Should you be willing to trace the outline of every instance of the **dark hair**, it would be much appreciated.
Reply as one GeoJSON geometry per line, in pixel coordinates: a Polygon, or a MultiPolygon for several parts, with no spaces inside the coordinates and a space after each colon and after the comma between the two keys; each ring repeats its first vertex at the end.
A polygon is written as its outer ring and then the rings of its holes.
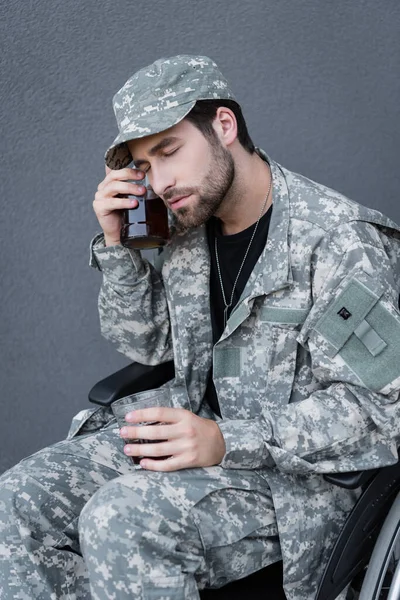
{"type": "Polygon", "coordinates": [[[187,119],[202,132],[205,137],[211,141],[215,139],[216,132],[211,125],[216,115],[217,109],[221,106],[229,108],[234,114],[236,118],[238,130],[238,139],[242,146],[251,154],[255,152],[255,147],[249,135],[246,123],[244,119],[240,105],[236,102],[232,100],[198,100],[193,108],[185,118],[187,119]]]}

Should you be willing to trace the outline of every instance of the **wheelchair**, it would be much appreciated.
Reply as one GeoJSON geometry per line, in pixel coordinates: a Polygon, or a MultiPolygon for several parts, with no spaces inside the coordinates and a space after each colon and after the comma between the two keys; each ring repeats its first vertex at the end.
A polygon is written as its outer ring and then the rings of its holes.
{"type": "MultiPolygon", "coordinates": [[[[370,471],[323,475],[327,480],[336,485],[349,489],[361,488],[361,493],[357,502],[347,519],[334,547],[318,589],[316,600],[333,600],[350,584],[346,600],[400,600],[400,461],[394,465],[370,471]]],[[[159,387],[174,377],[174,367],[172,361],[156,366],[149,366],[133,363],[100,381],[89,391],[89,402],[108,407],[113,401],[127,395],[159,387]]],[[[286,600],[282,585],[282,562],[277,562],[245,578],[230,583],[218,589],[205,589],[200,592],[201,600],[286,600]]]]}

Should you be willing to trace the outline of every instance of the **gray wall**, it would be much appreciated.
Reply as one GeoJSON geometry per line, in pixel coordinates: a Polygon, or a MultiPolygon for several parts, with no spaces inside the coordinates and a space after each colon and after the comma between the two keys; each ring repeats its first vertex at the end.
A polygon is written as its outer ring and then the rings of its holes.
{"type": "Polygon", "coordinates": [[[0,472],[28,454],[63,437],[73,414],[87,405],[87,390],[99,379],[128,363],[99,334],[96,304],[101,275],[87,267],[89,240],[98,229],[91,205],[98,182],[104,177],[103,152],[117,133],[110,98],[134,71],[158,58],[179,53],[201,53],[214,57],[241,100],[253,140],[283,165],[340,190],[359,202],[378,208],[400,221],[399,199],[399,97],[400,3],[396,0],[339,0],[335,2],[316,0],[155,0],[146,3],[57,0],[10,0],[0,4],[1,81],[0,96],[2,157],[1,161],[0,278],[1,293],[0,348],[1,405],[0,472]]]}

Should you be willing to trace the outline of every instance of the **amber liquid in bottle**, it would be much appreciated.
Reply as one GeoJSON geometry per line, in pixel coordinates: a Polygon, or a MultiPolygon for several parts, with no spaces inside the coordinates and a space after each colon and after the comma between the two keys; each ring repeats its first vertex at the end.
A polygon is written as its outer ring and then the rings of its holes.
{"type": "Polygon", "coordinates": [[[126,247],[136,249],[156,248],[165,245],[169,238],[168,213],[167,209],[162,199],[155,194],[151,188],[147,188],[147,193],[143,196],[128,196],[136,199],[139,203],[138,208],[128,209],[123,211],[123,224],[121,230],[121,244],[126,247]]]}

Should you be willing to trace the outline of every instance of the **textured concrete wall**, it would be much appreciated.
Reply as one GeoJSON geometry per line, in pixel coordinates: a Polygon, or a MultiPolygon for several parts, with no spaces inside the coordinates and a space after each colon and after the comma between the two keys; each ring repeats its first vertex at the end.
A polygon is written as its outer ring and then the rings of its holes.
{"type": "Polygon", "coordinates": [[[100,378],[128,363],[99,334],[96,305],[101,276],[88,268],[88,242],[97,229],[91,205],[98,182],[103,178],[103,151],[115,136],[116,128],[111,107],[111,96],[135,70],[162,56],[184,53],[203,53],[213,57],[231,82],[242,104],[254,141],[282,164],[341,191],[361,202],[380,209],[399,221],[399,98],[400,2],[367,0],[330,2],[318,0],[155,0],[145,3],[117,0],[112,2],[59,0],[10,0],[0,4],[0,72],[1,168],[0,269],[1,303],[0,336],[1,444],[0,471],[41,447],[65,436],[71,416],[87,404],[87,390],[100,378]]]}

